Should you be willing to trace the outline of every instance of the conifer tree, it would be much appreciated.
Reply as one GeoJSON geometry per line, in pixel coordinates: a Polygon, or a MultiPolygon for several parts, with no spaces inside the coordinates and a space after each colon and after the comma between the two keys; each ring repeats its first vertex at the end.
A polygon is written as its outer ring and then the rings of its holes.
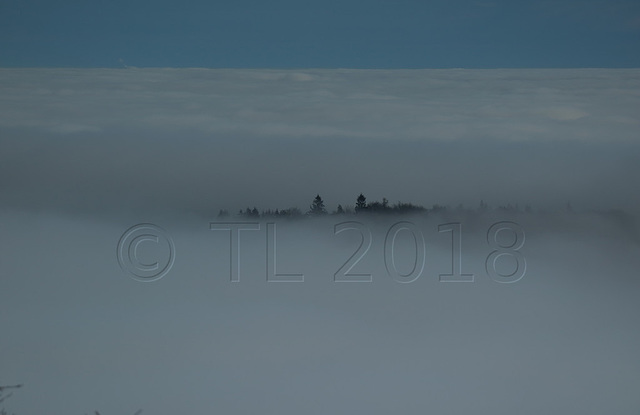
{"type": "Polygon", "coordinates": [[[356,201],[355,209],[356,213],[360,211],[364,210],[367,208],[366,197],[361,193],[358,197],[356,201]]]}
{"type": "Polygon", "coordinates": [[[326,210],[324,205],[324,201],[322,199],[319,194],[314,198],[314,199],[310,207],[308,214],[313,215],[321,215],[326,214],[326,210]]]}

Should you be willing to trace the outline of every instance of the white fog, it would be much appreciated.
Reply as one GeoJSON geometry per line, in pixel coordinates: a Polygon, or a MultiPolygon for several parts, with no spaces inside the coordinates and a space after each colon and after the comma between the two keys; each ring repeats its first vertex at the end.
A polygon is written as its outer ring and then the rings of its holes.
{"type": "Polygon", "coordinates": [[[638,213],[640,71],[636,70],[442,70],[392,71],[322,70],[0,69],[0,269],[1,385],[24,384],[2,403],[10,413],[131,414],[219,413],[224,414],[577,414],[632,413],[640,407],[639,306],[640,231],[638,213]],[[369,202],[413,203],[427,210],[415,214],[351,212],[361,192],[369,202]],[[297,207],[304,218],[236,215],[237,211],[255,207],[260,212],[297,207]],[[141,269],[162,269],[169,257],[173,261],[161,278],[136,278],[127,267],[127,258],[141,269]],[[304,216],[316,195],[321,195],[328,213],[319,217],[304,216]],[[146,223],[141,239],[126,239],[128,229],[146,223]],[[273,282],[284,274],[302,274],[301,282],[273,282]],[[473,282],[445,282],[454,269],[473,282]],[[240,223],[257,229],[229,232],[240,223]],[[357,251],[354,268],[343,267],[357,251]],[[349,212],[332,215],[339,204],[349,212]],[[503,222],[500,237],[492,226],[503,222]],[[335,281],[351,277],[362,282],[335,281]]]}

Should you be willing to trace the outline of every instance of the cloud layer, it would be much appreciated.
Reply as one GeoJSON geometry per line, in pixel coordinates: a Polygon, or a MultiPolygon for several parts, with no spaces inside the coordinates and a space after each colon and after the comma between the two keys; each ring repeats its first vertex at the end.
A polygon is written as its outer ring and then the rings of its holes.
{"type": "Polygon", "coordinates": [[[371,198],[431,204],[477,204],[481,198],[495,205],[510,203],[563,206],[569,200],[580,208],[638,208],[640,196],[630,190],[639,174],[637,109],[640,105],[640,72],[636,70],[321,70],[290,71],[270,70],[143,69],[123,70],[50,69],[4,70],[0,70],[0,163],[3,205],[7,207],[84,211],[137,209],[147,211],[162,209],[204,212],[257,206],[261,208],[306,207],[315,193],[321,193],[332,210],[338,203],[350,205],[361,191],[371,198]]]}
{"type": "MultiPolygon", "coordinates": [[[[278,249],[269,248],[264,220],[259,230],[242,234],[240,282],[230,283],[231,245],[229,233],[208,229],[218,209],[306,207],[319,192],[329,209],[353,203],[361,191],[371,199],[476,206],[481,198],[493,205],[515,203],[563,208],[569,199],[576,210],[640,207],[636,181],[640,174],[637,109],[640,105],[640,72],[632,70],[360,71],[289,71],[133,69],[123,70],[5,70],[0,70],[0,322],[2,381],[26,384],[4,405],[14,413],[133,413],[138,407],[155,414],[196,413],[470,413],[511,414],[523,412],[577,414],[630,413],[638,407],[638,265],[638,223],[623,215],[541,213],[453,218],[449,215],[409,218],[426,240],[424,273],[415,282],[402,284],[389,277],[390,262],[398,274],[411,272],[420,239],[403,230],[392,249],[384,248],[393,217],[366,223],[372,234],[371,248],[353,270],[372,275],[372,283],[334,283],[334,276],[358,249],[362,237],[352,229],[336,235],[334,226],[345,217],[278,223],[278,249]],[[150,284],[134,281],[120,268],[118,243],[127,229],[140,222],[154,222],[173,238],[176,259],[165,278],[150,284]],[[497,284],[488,273],[487,260],[496,246],[487,236],[493,219],[517,221],[527,236],[521,251],[527,274],[515,284],[497,284]],[[453,227],[437,227],[460,219],[460,270],[475,275],[474,283],[439,283],[439,275],[454,270],[453,227]],[[276,251],[278,272],[305,273],[304,283],[266,283],[268,253],[276,251]]],[[[166,253],[145,239],[133,248],[143,265],[162,260],[166,253]]],[[[517,254],[493,262],[505,272],[517,254]]]]}
{"type": "Polygon", "coordinates": [[[354,137],[384,140],[441,140],[468,139],[612,141],[633,140],[639,123],[636,114],[640,84],[640,73],[637,69],[623,70],[573,69],[559,70],[310,70],[305,71],[184,69],[76,70],[70,69],[16,70],[2,69],[0,74],[3,78],[0,126],[24,131],[62,134],[102,132],[115,135],[124,131],[139,131],[151,136],[162,136],[169,132],[182,135],[208,135],[213,140],[232,133],[250,136],[295,138],[354,137]]]}

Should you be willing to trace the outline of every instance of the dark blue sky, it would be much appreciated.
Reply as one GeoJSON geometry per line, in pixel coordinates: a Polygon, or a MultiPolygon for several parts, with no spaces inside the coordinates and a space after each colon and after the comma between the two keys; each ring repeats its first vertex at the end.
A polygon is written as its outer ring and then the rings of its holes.
{"type": "Polygon", "coordinates": [[[180,2],[167,0],[141,1],[100,1],[1,0],[0,5],[0,67],[120,67],[124,65],[143,67],[215,67],[278,68],[303,67],[398,68],[591,67],[639,67],[640,61],[640,2],[633,0],[511,0],[411,1],[343,0],[305,1],[279,0],[267,1],[245,0],[221,1],[195,0],[180,2]]]}

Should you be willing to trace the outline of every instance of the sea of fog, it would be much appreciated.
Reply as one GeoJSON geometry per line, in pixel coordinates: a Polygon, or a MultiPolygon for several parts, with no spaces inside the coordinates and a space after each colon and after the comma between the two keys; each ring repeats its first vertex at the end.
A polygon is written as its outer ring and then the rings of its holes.
{"type": "Polygon", "coordinates": [[[489,70],[329,70],[67,69],[0,69],[0,386],[22,384],[23,388],[0,390],[0,408],[16,414],[135,414],[279,414],[636,414],[640,404],[640,301],[640,239],[638,213],[640,73],[637,69],[489,70]],[[239,210],[307,209],[318,194],[329,212],[352,209],[360,192],[369,202],[414,203],[428,209],[421,215],[348,214],[296,219],[237,216],[239,210]]]}
{"type": "Polygon", "coordinates": [[[4,405],[14,413],[131,413],[141,409],[150,414],[197,413],[390,413],[572,414],[631,413],[640,406],[637,390],[640,385],[638,277],[640,251],[637,229],[613,216],[498,212],[468,215],[454,214],[382,217],[346,215],[294,220],[203,219],[199,217],[157,217],[155,223],[137,223],[129,219],[113,224],[50,214],[5,212],[1,217],[1,272],[2,382],[24,383],[4,405]],[[157,263],[160,272],[171,257],[173,262],[159,280],[147,265],[157,263]],[[126,238],[133,225],[141,225],[146,239],[126,238]],[[505,255],[488,260],[496,249],[505,255]],[[451,277],[455,266],[461,277],[451,277]],[[449,277],[468,282],[446,282],[449,277]]]}

